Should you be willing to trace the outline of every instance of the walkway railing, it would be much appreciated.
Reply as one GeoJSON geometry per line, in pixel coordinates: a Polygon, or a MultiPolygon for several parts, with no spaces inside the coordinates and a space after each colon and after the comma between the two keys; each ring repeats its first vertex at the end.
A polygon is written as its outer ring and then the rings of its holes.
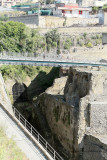
{"type": "Polygon", "coordinates": [[[63,160],[63,158],[52,148],[49,144],[39,133],[29,122],[25,119],[15,107],[13,107],[14,114],[15,116],[23,125],[31,134],[42,146],[46,151],[47,152],[48,152],[51,157],[55,160],[63,160]]]}

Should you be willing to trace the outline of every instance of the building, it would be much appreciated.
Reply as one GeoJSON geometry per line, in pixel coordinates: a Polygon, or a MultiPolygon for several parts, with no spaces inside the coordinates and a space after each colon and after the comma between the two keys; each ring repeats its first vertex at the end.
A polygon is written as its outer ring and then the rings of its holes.
{"type": "Polygon", "coordinates": [[[107,11],[100,10],[98,15],[99,17],[99,23],[100,25],[104,25],[107,26],[107,11]]]}
{"type": "Polygon", "coordinates": [[[106,44],[107,46],[107,33],[103,33],[102,36],[102,44],[105,45],[106,44]]]}
{"type": "Polygon", "coordinates": [[[53,15],[55,16],[64,17],[68,17],[83,18],[89,18],[89,13],[90,9],[88,8],[84,8],[80,7],[79,8],[77,4],[70,4],[58,3],[60,4],[56,4],[55,8],[53,10],[53,15]]]}

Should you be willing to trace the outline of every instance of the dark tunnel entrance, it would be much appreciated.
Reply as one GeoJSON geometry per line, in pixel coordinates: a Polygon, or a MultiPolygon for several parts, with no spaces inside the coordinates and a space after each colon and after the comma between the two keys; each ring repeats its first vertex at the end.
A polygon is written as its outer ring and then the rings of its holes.
{"type": "Polygon", "coordinates": [[[19,102],[22,101],[20,102],[28,100],[27,93],[27,86],[23,83],[15,83],[12,88],[13,97],[13,101],[15,102],[19,102]]]}

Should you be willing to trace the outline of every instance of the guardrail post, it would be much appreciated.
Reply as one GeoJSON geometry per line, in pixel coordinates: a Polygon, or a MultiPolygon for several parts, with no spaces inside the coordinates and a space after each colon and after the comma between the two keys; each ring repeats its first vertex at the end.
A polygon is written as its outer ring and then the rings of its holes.
{"type": "Polygon", "coordinates": [[[38,135],[38,143],[39,141],[39,133],[38,135]]]}
{"type": "Polygon", "coordinates": [[[47,140],[46,142],[46,151],[47,149],[47,140]]]}
{"type": "Polygon", "coordinates": [[[25,129],[26,127],[26,118],[25,120],[25,129]]]}
{"type": "Polygon", "coordinates": [[[55,160],[55,149],[54,151],[54,160],[55,160]]]}
{"type": "Polygon", "coordinates": [[[20,120],[20,113],[18,111],[19,117],[19,122],[20,120]]]}
{"type": "Polygon", "coordinates": [[[13,112],[15,116],[15,108],[13,106],[13,112]]]}
{"type": "Polygon", "coordinates": [[[31,135],[32,133],[32,125],[31,127],[31,135]]]}

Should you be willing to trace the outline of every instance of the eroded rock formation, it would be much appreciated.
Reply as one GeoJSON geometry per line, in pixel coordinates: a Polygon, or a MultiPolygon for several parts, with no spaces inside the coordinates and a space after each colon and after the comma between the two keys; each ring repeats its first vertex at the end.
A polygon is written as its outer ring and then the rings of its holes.
{"type": "MultiPolygon", "coordinates": [[[[68,78],[66,77],[62,77],[56,80],[55,81],[52,87],[50,88],[43,94],[39,97],[39,107],[41,107],[42,112],[46,118],[49,126],[50,127],[53,134],[55,134],[62,145],[68,153],[71,153],[65,156],[67,160],[86,160],[83,155],[84,155],[85,151],[84,147],[86,147],[85,135],[93,135],[93,137],[99,137],[97,136],[103,137],[104,135],[107,139],[107,103],[106,99],[107,95],[106,89],[107,91],[107,74],[106,69],[102,68],[93,68],[87,67],[89,68],[70,68],[68,78]]],[[[88,160],[92,159],[88,157],[87,160],[88,160]]],[[[100,144],[99,146],[99,151],[100,149],[100,144]]],[[[102,158],[105,160],[105,157],[102,158]]],[[[97,156],[97,151],[96,154],[97,156]]]]}

